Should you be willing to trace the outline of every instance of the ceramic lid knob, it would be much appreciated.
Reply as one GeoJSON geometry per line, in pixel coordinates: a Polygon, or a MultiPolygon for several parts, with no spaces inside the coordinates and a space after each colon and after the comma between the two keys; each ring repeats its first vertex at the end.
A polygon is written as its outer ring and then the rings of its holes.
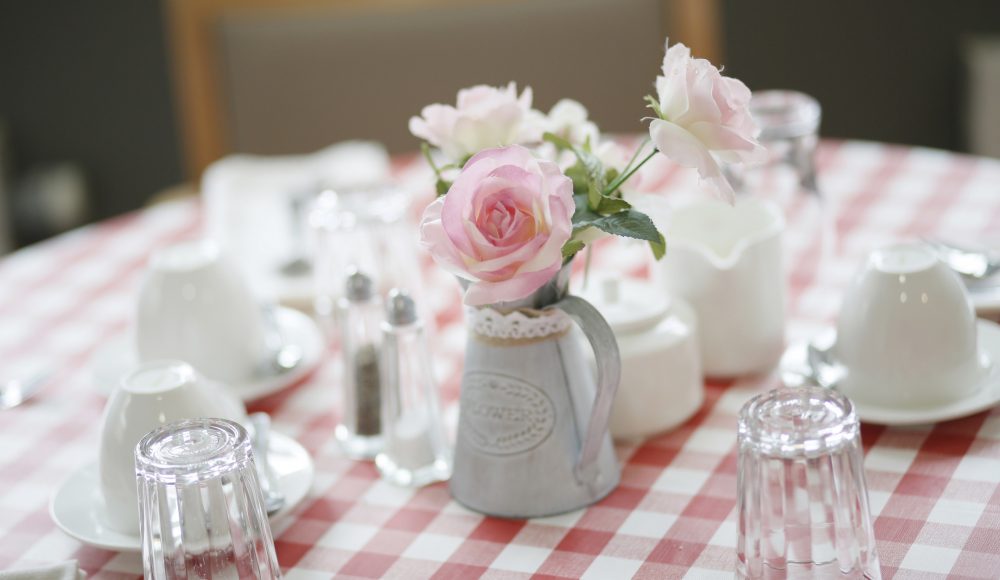
{"type": "Polygon", "coordinates": [[[609,323],[616,335],[636,334],[652,329],[670,313],[670,299],[666,292],[645,281],[609,277],[600,281],[597,291],[585,292],[582,296],[596,307],[609,323]]]}

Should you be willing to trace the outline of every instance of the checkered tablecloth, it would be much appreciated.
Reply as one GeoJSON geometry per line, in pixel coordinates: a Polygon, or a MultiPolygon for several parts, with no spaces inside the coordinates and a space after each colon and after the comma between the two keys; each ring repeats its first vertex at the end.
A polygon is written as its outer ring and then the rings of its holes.
{"type": "MultiPolygon", "coordinates": [[[[410,492],[381,482],[373,465],[344,459],[334,441],[339,365],[331,355],[326,365],[298,385],[251,406],[273,414],[276,429],[297,438],[315,458],[317,473],[310,497],[287,518],[272,525],[279,559],[288,579],[343,578],[731,578],[735,555],[735,430],[737,409],[753,394],[776,384],[775,376],[706,385],[705,406],[681,428],[650,440],[616,447],[623,467],[621,486],[607,498],[586,510],[522,522],[483,517],[452,502],[445,484],[410,492]]],[[[62,534],[48,517],[48,500],[57,483],[77,467],[96,460],[99,420],[105,400],[92,387],[87,362],[97,348],[130,325],[138,278],[152,249],[201,233],[201,211],[197,203],[182,201],[88,227],[20,251],[0,261],[0,367],[5,372],[42,367],[54,370],[43,393],[26,405],[0,413],[0,571],[75,558],[95,578],[133,578],[142,573],[139,556],[86,547],[62,534]]],[[[885,578],[1000,577],[1000,410],[955,421],[916,428],[863,427],[867,473],[878,544],[885,578]]],[[[790,249],[789,339],[808,337],[831,322],[839,302],[839,293],[864,254],[874,246],[895,238],[926,234],[971,238],[1000,234],[1000,162],[935,151],[856,142],[824,143],[820,151],[821,185],[833,201],[840,238],[835,256],[817,273],[815,248],[790,249]]],[[[454,414],[464,337],[454,281],[428,265],[429,299],[438,315],[433,345],[444,396],[454,414]]],[[[593,266],[641,273],[646,264],[646,250],[625,244],[603,249],[593,266]]],[[[690,188],[693,178],[683,171],[664,172],[659,189],[690,188]]]]}

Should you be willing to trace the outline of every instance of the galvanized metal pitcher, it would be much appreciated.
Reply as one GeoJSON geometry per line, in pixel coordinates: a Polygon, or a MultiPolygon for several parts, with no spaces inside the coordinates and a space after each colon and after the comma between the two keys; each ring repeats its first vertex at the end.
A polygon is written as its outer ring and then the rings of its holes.
{"type": "Polygon", "coordinates": [[[567,294],[569,271],[567,266],[549,283],[524,300],[469,310],[469,330],[460,402],[460,414],[454,460],[454,469],[450,484],[452,496],[467,507],[486,514],[511,518],[541,517],[578,509],[601,499],[616,487],[621,475],[608,430],[609,418],[620,375],[620,358],[613,332],[598,311],[583,299],[567,294]],[[584,342],[574,330],[574,322],[582,330],[597,358],[596,381],[584,342]]]}

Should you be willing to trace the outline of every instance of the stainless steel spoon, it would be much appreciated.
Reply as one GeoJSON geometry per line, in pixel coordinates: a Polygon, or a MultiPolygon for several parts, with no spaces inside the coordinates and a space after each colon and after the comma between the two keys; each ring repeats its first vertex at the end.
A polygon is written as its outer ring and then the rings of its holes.
{"type": "Polygon", "coordinates": [[[272,515],[278,511],[285,505],[286,499],[279,489],[272,470],[269,465],[268,460],[270,429],[270,417],[265,413],[252,413],[248,417],[252,433],[252,443],[255,459],[255,463],[267,514],[272,515]]]}
{"type": "Polygon", "coordinates": [[[821,346],[824,342],[811,341],[807,343],[797,343],[790,346],[782,357],[781,368],[781,378],[784,385],[790,387],[804,386],[809,385],[832,389],[836,389],[838,384],[847,376],[847,367],[835,360],[832,350],[832,343],[826,346],[821,346]]]}
{"type": "Polygon", "coordinates": [[[280,326],[277,319],[277,307],[272,304],[266,304],[262,307],[265,347],[268,355],[259,369],[259,375],[263,377],[269,377],[289,371],[298,366],[304,356],[302,348],[298,345],[287,343],[282,335],[280,326]]]}
{"type": "Polygon", "coordinates": [[[816,385],[824,388],[833,389],[847,376],[847,368],[841,363],[834,359],[831,347],[819,347],[810,342],[807,346],[807,354],[806,361],[808,366],[810,378],[816,385]]]}
{"type": "Polygon", "coordinates": [[[966,248],[952,243],[930,238],[923,238],[924,242],[931,246],[938,254],[942,261],[968,281],[982,280],[990,277],[1000,271],[1000,255],[996,252],[990,252],[966,248]]]}
{"type": "Polygon", "coordinates": [[[304,195],[300,194],[294,195],[289,199],[289,205],[291,225],[293,257],[280,266],[280,273],[288,277],[302,277],[308,275],[312,272],[312,264],[307,255],[307,249],[304,230],[305,226],[305,215],[308,203],[312,193],[304,195]]]}
{"type": "Polygon", "coordinates": [[[14,408],[25,402],[33,397],[40,391],[42,386],[49,377],[49,372],[39,372],[30,375],[24,378],[18,378],[10,379],[0,385],[0,410],[6,410],[14,408]]]}

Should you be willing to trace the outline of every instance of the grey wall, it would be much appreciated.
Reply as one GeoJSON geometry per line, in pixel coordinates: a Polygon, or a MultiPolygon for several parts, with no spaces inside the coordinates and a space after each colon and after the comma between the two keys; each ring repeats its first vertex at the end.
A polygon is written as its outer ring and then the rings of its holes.
{"type": "Polygon", "coordinates": [[[15,173],[40,163],[69,160],[83,164],[91,188],[94,217],[107,217],[139,206],[154,192],[183,180],[171,99],[161,8],[159,0],[13,0],[0,2],[0,115],[9,126],[15,173]]]}
{"type": "Polygon", "coordinates": [[[963,95],[962,37],[974,33],[1000,34],[1000,3],[993,0],[932,1],[880,0],[795,1],[791,0],[725,0],[726,71],[744,80],[751,89],[794,88],[816,96],[824,107],[823,135],[870,139],[960,150],[965,146],[962,133],[963,95]]]}
{"type": "MultiPolygon", "coordinates": [[[[156,0],[0,0],[0,115],[9,125],[16,172],[44,162],[76,160],[87,170],[93,195],[94,217],[104,217],[140,206],[155,191],[183,180],[171,99],[161,3],[156,0]]],[[[962,76],[960,45],[963,34],[974,32],[1000,33],[1000,2],[980,0],[914,2],[905,0],[801,2],[790,0],[725,1],[726,69],[756,89],[778,87],[796,88],[817,96],[824,106],[824,135],[861,138],[961,149],[962,76]]],[[[586,103],[589,95],[574,95],[586,103]]]]}

